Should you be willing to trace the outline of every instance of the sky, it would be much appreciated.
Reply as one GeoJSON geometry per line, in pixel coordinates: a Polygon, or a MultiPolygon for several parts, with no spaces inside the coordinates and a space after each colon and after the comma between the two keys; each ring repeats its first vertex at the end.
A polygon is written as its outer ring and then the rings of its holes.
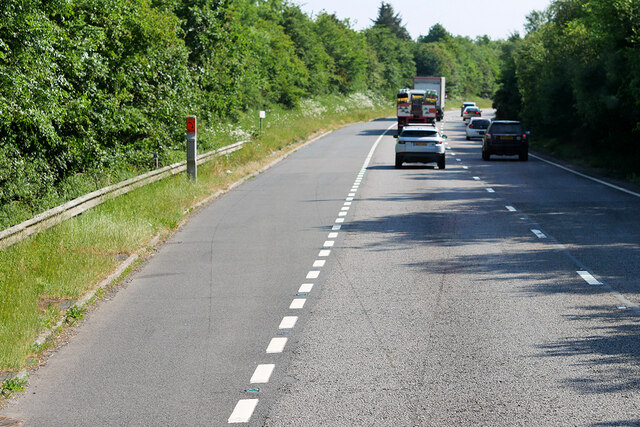
{"type": "MultiPolygon", "coordinates": [[[[400,14],[402,21],[414,40],[420,35],[426,35],[430,27],[437,23],[442,24],[449,33],[473,38],[487,34],[492,40],[505,39],[514,32],[524,33],[523,25],[526,21],[526,16],[533,10],[542,10],[550,5],[552,0],[386,0],[385,2],[391,4],[395,12],[400,14]]],[[[292,3],[300,5],[304,12],[314,16],[323,10],[336,14],[339,19],[349,18],[352,28],[359,30],[372,26],[371,20],[376,18],[381,1],[371,0],[292,0],[292,3]]]]}

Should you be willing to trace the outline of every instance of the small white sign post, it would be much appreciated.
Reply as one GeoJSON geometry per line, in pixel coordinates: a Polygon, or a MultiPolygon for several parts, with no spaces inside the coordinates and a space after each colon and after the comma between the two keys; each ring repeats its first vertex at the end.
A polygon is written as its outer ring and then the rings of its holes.
{"type": "Polygon", "coordinates": [[[186,120],[187,153],[187,173],[190,178],[195,181],[197,180],[197,165],[196,161],[197,155],[197,133],[196,116],[188,116],[186,120]]]}
{"type": "Polygon", "coordinates": [[[260,126],[260,131],[262,131],[262,122],[266,117],[266,112],[262,110],[259,112],[260,126]]]}

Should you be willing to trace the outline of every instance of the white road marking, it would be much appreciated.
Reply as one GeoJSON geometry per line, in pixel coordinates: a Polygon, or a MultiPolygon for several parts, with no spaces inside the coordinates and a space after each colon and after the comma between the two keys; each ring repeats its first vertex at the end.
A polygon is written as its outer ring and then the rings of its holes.
{"type": "Polygon", "coordinates": [[[584,280],[590,285],[601,285],[603,284],[594,277],[587,271],[577,271],[577,275],[578,273],[582,278],[584,280]]]}
{"type": "Polygon", "coordinates": [[[338,213],[338,216],[343,217],[347,215],[347,212],[346,211],[342,211],[338,213]]]}
{"type": "Polygon", "coordinates": [[[468,166],[462,166],[463,169],[467,170],[468,168],[468,166]]]}
{"type": "Polygon", "coordinates": [[[332,230],[336,231],[341,229],[341,225],[333,225],[332,228],[332,230]]]}
{"type": "Polygon", "coordinates": [[[462,160],[458,158],[454,159],[458,162],[461,162],[462,160]]]}
{"type": "Polygon", "coordinates": [[[505,206],[508,211],[512,212],[516,212],[517,210],[512,206],[505,206]]]}
{"type": "Polygon", "coordinates": [[[320,257],[325,257],[329,256],[331,251],[329,250],[321,250],[318,255],[320,257]]]}
{"type": "Polygon", "coordinates": [[[311,270],[313,271],[309,271],[306,277],[308,279],[315,279],[319,277],[320,271],[319,271],[311,270]]]}
{"type": "Polygon", "coordinates": [[[333,247],[333,246],[335,242],[331,240],[328,240],[324,242],[323,246],[324,248],[328,248],[333,247]]]}
{"type": "Polygon", "coordinates": [[[352,197],[347,197],[346,200],[348,202],[352,202],[354,198],[352,197]]]}
{"type": "Polygon", "coordinates": [[[339,233],[335,232],[331,232],[333,233],[329,233],[328,236],[329,239],[334,239],[338,237],[339,233]]]}
{"type": "Polygon", "coordinates": [[[311,283],[304,283],[306,284],[302,284],[299,289],[298,292],[302,293],[306,293],[311,292],[312,289],[314,285],[311,283]]]}
{"type": "Polygon", "coordinates": [[[533,157],[544,162],[574,174],[590,180],[609,187],[631,195],[636,197],[640,197],[640,194],[626,189],[609,183],[592,177],[573,170],[553,162],[544,159],[536,155],[530,154],[533,157]]]}
{"type": "Polygon", "coordinates": [[[453,156],[457,155],[453,152],[448,153],[453,156]]]}
{"type": "Polygon", "coordinates": [[[343,206],[341,209],[341,211],[349,211],[350,207],[348,206],[343,206]]]}
{"type": "Polygon", "coordinates": [[[324,266],[326,262],[325,260],[316,260],[315,262],[314,260],[313,267],[315,268],[319,268],[324,266]]]}
{"type": "Polygon", "coordinates": [[[337,223],[344,223],[345,219],[343,218],[338,218],[334,221],[337,223]]]}
{"type": "Polygon", "coordinates": [[[275,364],[262,364],[257,366],[255,371],[250,380],[250,384],[261,384],[268,383],[271,375],[275,367],[275,364]]]}
{"type": "Polygon", "coordinates": [[[535,229],[531,229],[532,233],[533,233],[539,238],[546,238],[547,236],[539,230],[535,229]]]}
{"type": "Polygon", "coordinates": [[[348,196],[351,197],[355,197],[356,194],[354,193],[349,193],[348,196]]]}
{"type": "Polygon", "coordinates": [[[477,181],[481,179],[480,178],[476,176],[474,176],[473,179],[477,181]]]}
{"type": "Polygon", "coordinates": [[[240,399],[236,405],[231,415],[228,420],[228,423],[247,423],[250,419],[258,403],[259,399],[240,399]]]}
{"type": "Polygon", "coordinates": [[[346,201],[345,203],[344,201],[344,206],[351,206],[352,204],[352,202],[350,201],[346,201]]]}
{"type": "Polygon", "coordinates": [[[279,329],[292,329],[295,325],[299,317],[295,316],[284,316],[279,326],[279,329]]]}
{"type": "Polygon", "coordinates": [[[301,298],[295,298],[291,303],[289,307],[289,309],[301,309],[304,307],[306,300],[307,299],[301,298]]]}
{"type": "Polygon", "coordinates": [[[287,342],[287,338],[285,337],[279,337],[275,338],[272,338],[266,350],[266,353],[282,353],[287,342]]]}
{"type": "Polygon", "coordinates": [[[485,189],[487,190],[486,191],[490,193],[495,193],[495,190],[489,187],[485,189]]]}

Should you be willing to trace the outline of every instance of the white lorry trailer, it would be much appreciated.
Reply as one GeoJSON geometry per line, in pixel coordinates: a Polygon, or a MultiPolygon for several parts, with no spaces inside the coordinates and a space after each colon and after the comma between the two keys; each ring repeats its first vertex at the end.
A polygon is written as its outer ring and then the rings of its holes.
{"type": "Polygon", "coordinates": [[[437,92],[437,98],[436,105],[437,109],[436,120],[439,121],[443,119],[444,113],[446,93],[445,90],[445,77],[423,76],[418,76],[413,78],[413,88],[418,90],[433,91],[437,92]]]}

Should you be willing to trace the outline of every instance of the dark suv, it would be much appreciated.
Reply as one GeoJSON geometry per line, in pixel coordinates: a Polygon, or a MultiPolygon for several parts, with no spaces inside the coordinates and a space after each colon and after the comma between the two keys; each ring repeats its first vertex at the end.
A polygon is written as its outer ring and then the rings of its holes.
{"type": "Polygon", "coordinates": [[[491,155],[518,155],[521,161],[528,161],[528,138],[529,132],[525,132],[521,123],[517,121],[496,120],[491,122],[483,138],[482,149],[482,160],[489,160],[491,155]]]}

